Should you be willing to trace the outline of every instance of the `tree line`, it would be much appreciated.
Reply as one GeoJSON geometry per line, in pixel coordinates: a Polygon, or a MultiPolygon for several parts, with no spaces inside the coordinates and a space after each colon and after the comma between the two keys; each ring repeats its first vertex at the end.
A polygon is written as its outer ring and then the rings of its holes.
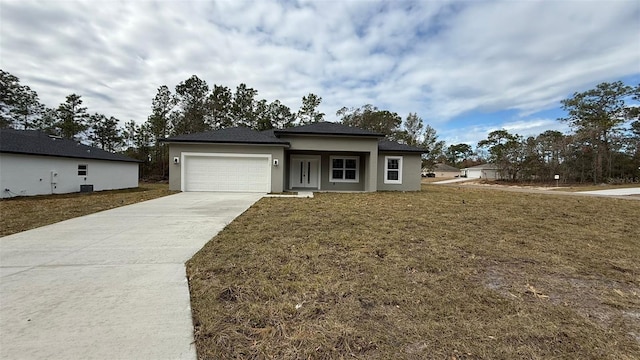
{"type": "MultiPolygon", "coordinates": [[[[524,137],[501,129],[489,133],[487,138],[478,143],[477,149],[486,160],[495,164],[503,178],[518,181],[551,181],[557,174],[565,182],[640,182],[640,90],[640,85],[633,87],[620,81],[611,83],[606,82],[584,92],[575,92],[572,97],[561,101],[562,108],[568,115],[557,120],[570,126],[571,131],[568,135],[551,129],[536,136],[524,137]]],[[[449,150],[453,160],[461,159],[459,146],[449,150]]]]}
{"type": "MultiPolygon", "coordinates": [[[[242,83],[234,89],[220,85],[209,86],[206,81],[194,75],[176,85],[173,91],[166,85],[160,86],[151,102],[150,114],[144,122],[128,121],[121,125],[121,121],[115,117],[97,113],[90,114],[80,95],[70,94],[59,106],[50,108],[41,103],[37,93],[28,86],[21,84],[19,78],[0,69],[0,127],[30,130],[38,130],[82,142],[113,152],[120,152],[143,161],[141,176],[162,178],[168,175],[168,149],[160,140],[170,136],[214,130],[238,126],[244,126],[260,131],[276,128],[284,128],[323,121],[326,115],[318,110],[323,98],[312,93],[303,96],[299,110],[295,111],[278,100],[270,102],[264,99],[258,99],[258,91],[242,83]]],[[[415,113],[410,113],[404,122],[397,113],[379,109],[371,104],[356,108],[342,108],[337,113],[342,123],[378,132],[392,139],[418,146],[423,146],[433,150],[429,154],[439,154],[445,143],[438,140],[435,129],[423,124],[423,120],[415,113]]],[[[424,161],[436,162],[434,155],[424,161]]]]}
{"type": "MultiPolygon", "coordinates": [[[[518,181],[550,181],[558,174],[567,182],[639,181],[640,176],[640,85],[633,87],[619,82],[598,84],[594,89],[574,93],[572,97],[561,101],[562,108],[568,115],[558,120],[569,125],[572,131],[567,134],[551,130],[545,131],[538,135],[526,137],[503,130],[497,130],[490,133],[474,147],[466,143],[446,145],[438,136],[435,129],[426,123],[415,113],[409,113],[404,120],[397,113],[368,104],[358,107],[343,107],[336,112],[339,122],[384,134],[387,138],[429,150],[423,157],[423,166],[430,171],[438,161],[460,168],[487,162],[495,163],[503,178],[518,181]]],[[[160,140],[169,136],[214,130],[237,126],[245,126],[259,131],[307,124],[325,120],[325,114],[317,110],[323,98],[312,93],[302,97],[301,106],[296,112],[278,100],[270,101],[258,98],[258,91],[241,82],[235,89],[220,85],[209,86],[206,81],[194,75],[176,85],[173,91],[166,85],[160,86],[151,102],[150,115],[142,122],[130,120],[121,125],[120,119],[97,113],[90,114],[78,94],[70,94],[58,107],[48,108],[41,103],[37,93],[8,72],[0,70],[0,127],[10,127],[18,129],[35,129],[86,143],[109,151],[120,152],[143,161],[142,176],[166,177],[168,173],[168,149],[160,140]]]]}

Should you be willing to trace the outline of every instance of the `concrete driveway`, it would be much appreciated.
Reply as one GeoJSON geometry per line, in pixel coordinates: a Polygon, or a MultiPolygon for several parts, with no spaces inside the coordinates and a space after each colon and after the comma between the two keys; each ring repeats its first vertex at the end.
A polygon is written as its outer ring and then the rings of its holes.
{"type": "Polygon", "coordinates": [[[636,195],[640,195],[640,186],[635,188],[626,188],[612,189],[604,190],[588,191],[578,192],[581,194],[599,195],[612,196],[621,196],[636,195]]]}
{"type": "Polygon", "coordinates": [[[189,295],[184,263],[218,232],[260,198],[262,194],[204,193],[180,193],[165,197],[73,219],[36,229],[0,238],[0,358],[13,359],[196,359],[189,295]]]}
{"type": "Polygon", "coordinates": [[[464,182],[474,180],[478,180],[480,179],[460,177],[462,178],[458,178],[445,180],[434,182],[431,184],[448,184],[464,182]]]}

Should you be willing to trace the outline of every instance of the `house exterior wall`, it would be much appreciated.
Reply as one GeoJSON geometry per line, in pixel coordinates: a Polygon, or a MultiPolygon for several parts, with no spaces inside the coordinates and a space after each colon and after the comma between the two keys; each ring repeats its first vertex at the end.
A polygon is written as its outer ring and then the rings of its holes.
{"type": "Polygon", "coordinates": [[[459,171],[436,171],[438,170],[432,172],[435,174],[435,177],[440,178],[440,177],[445,178],[450,178],[461,175],[461,172],[459,171]]]}
{"type": "Polygon", "coordinates": [[[181,177],[182,153],[224,153],[247,154],[266,154],[271,155],[272,160],[278,160],[279,164],[278,166],[271,165],[271,192],[282,192],[284,188],[284,170],[287,165],[287,159],[285,159],[283,146],[279,146],[236,144],[201,144],[179,143],[169,143],[169,186],[171,190],[181,191],[181,177]],[[179,164],[173,164],[174,157],[181,159],[179,164]]]}
{"type": "MultiPolygon", "coordinates": [[[[286,172],[288,175],[291,171],[291,166],[290,161],[291,157],[310,155],[315,155],[320,157],[320,178],[319,191],[365,191],[365,187],[366,169],[369,157],[368,154],[344,152],[322,152],[324,153],[309,151],[298,151],[296,152],[286,154],[288,163],[287,162],[286,172]],[[359,180],[357,183],[347,182],[334,182],[330,181],[331,161],[331,156],[357,156],[359,159],[358,172],[359,170],[359,180]]],[[[285,189],[296,189],[291,186],[289,176],[285,176],[285,189]]]]}
{"type": "Polygon", "coordinates": [[[468,178],[479,178],[481,177],[482,171],[479,169],[464,169],[463,171],[464,175],[468,178]]]}
{"type": "Polygon", "coordinates": [[[138,176],[139,164],[135,162],[109,161],[105,160],[85,159],[32,155],[0,153],[0,197],[25,196],[80,192],[80,185],[93,185],[94,191],[131,188],[138,187],[138,176]],[[87,164],[87,176],[78,176],[78,164],[87,164]],[[4,191],[9,188],[10,192],[4,191]]]}
{"type": "Polygon", "coordinates": [[[463,172],[466,176],[467,178],[490,179],[497,179],[501,178],[499,177],[497,169],[464,169],[463,172]]]}
{"type": "Polygon", "coordinates": [[[169,143],[169,159],[170,165],[169,178],[170,190],[181,190],[181,167],[184,160],[183,153],[209,154],[269,154],[273,160],[279,160],[279,166],[271,166],[271,192],[281,192],[291,188],[290,177],[291,166],[290,162],[291,156],[300,155],[314,155],[320,157],[320,176],[319,191],[376,191],[380,190],[397,191],[417,191],[421,189],[421,155],[412,153],[378,152],[378,138],[373,138],[316,136],[296,135],[281,135],[280,138],[291,145],[287,148],[277,145],[224,144],[198,143],[169,143]],[[357,183],[347,182],[330,181],[331,156],[359,156],[359,179],[357,183]],[[384,156],[403,156],[402,179],[402,184],[384,184],[384,174],[385,160],[384,156]],[[176,157],[180,160],[178,164],[172,163],[176,157]]]}
{"type": "Polygon", "coordinates": [[[481,178],[486,179],[499,179],[500,177],[497,170],[495,169],[484,169],[486,170],[482,170],[481,178]]]}
{"type": "Polygon", "coordinates": [[[368,154],[354,153],[333,153],[329,154],[322,155],[321,176],[321,190],[328,191],[366,191],[367,168],[368,154]],[[359,172],[359,180],[357,183],[345,182],[330,182],[331,160],[331,156],[359,156],[359,172]]]}
{"type": "Polygon", "coordinates": [[[359,183],[335,183],[329,182],[329,155],[322,157],[322,162],[321,169],[322,173],[321,182],[321,190],[334,191],[376,191],[378,181],[378,163],[377,159],[378,147],[378,138],[311,136],[305,136],[297,135],[293,136],[281,135],[281,139],[290,143],[290,151],[324,152],[331,155],[350,154],[360,156],[360,170],[361,168],[359,183]]]}
{"type": "Polygon", "coordinates": [[[417,191],[421,190],[421,174],[422,162],[420,154],[404,153],[381,152],[378,156],[378,168],[380,169],[377,180],[378,184],[378,190],[385,191],[417,191]],[[402,156],[402,184],[385,184],[384,180],[385,176],[384,172],[385,166],[385,156],[402,156]]]}

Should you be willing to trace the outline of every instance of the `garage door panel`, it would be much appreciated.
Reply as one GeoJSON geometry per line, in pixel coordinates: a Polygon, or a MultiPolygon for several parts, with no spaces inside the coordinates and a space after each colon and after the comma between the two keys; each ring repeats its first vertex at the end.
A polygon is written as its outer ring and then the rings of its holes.
{"type": "Polygon", "coordinates": [[[245,157],[203,156],[187,156],[185,159],[185,179],[183,179],[185,186],[185,191],[227,191],[250,192],[270,192],[270,183],[271,171],[269,159],[263,156],[259,157],[249,155],[245,157]]]}

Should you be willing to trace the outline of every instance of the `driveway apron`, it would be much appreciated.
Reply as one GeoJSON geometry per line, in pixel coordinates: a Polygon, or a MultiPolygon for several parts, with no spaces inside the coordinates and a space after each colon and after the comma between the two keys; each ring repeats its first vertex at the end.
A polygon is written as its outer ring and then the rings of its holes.
{"type": "Polygon", "coordinates": [[[0,238],[0,358],[13,359],[195,359],[189,292],[184,263],[210,239],[260,198],[263,194],[229,193],[181,193],[106,211],[0,238]]]}

